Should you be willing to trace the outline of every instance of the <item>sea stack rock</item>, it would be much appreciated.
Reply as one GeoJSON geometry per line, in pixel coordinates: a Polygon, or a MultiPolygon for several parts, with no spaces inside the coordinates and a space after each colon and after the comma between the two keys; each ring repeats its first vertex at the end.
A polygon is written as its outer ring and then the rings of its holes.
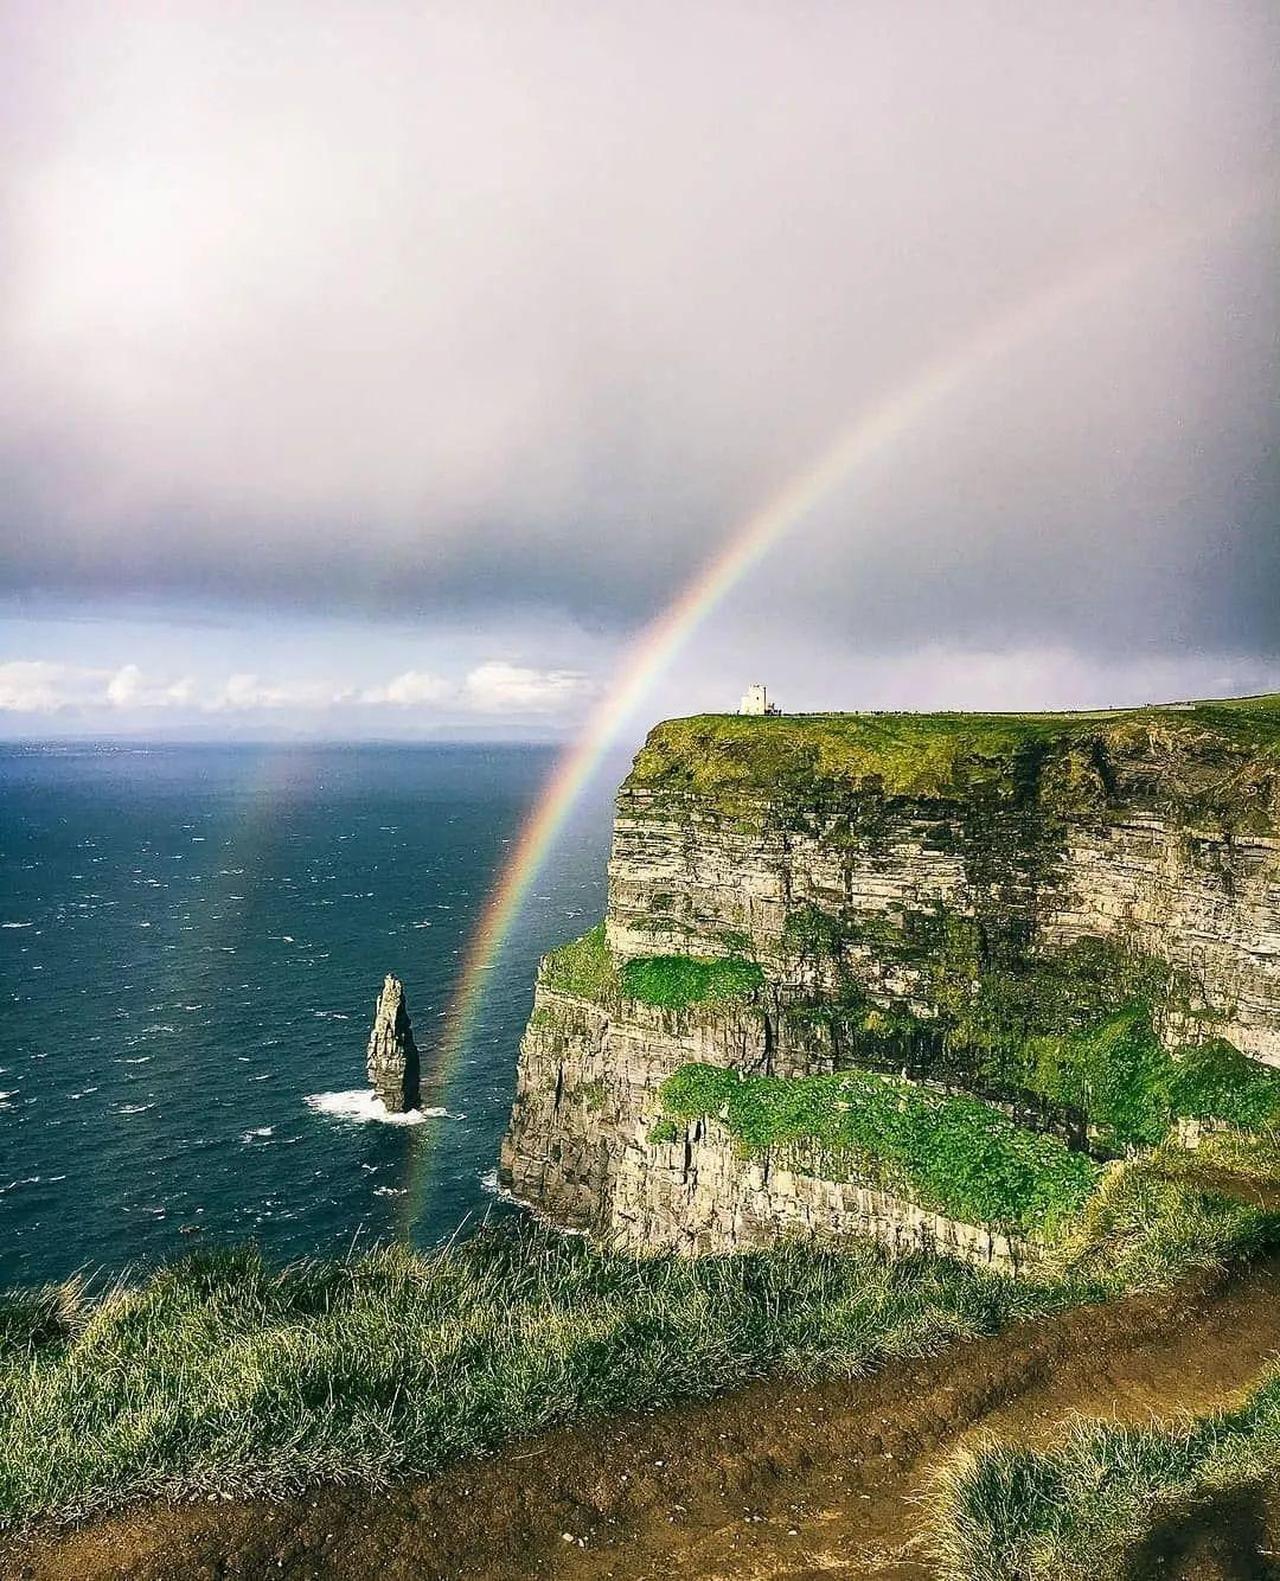
{"type": "Polygon", "coordinates": [[[406,1004],[403,985],[393,974],[387,974],[376,1006],[374,1021],[367,1048],[367,1069],[369,1081],[388,1113],[402,1113],[420,1106],[420,1063],[406,1004]]]}

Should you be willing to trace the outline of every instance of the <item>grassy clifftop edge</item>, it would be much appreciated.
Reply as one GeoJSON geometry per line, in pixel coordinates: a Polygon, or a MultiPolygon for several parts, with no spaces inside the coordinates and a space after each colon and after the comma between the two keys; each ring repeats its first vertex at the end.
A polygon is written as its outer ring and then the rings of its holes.
{"type": "Polygon", "coordinates": [[[622,791],[688,792],[713,798],[763,794],[772,798],[809,787],[856,789],[875,786],[887,797],[944,797],[964,794],[976,785],[1005,782],[1014,792],[1032,787],[1063,804],[1103,803],[1126,791],[1121,782],[1135,771],[1143,790],[1167,799],[1235,806],[1243,814],[1265,812],[1273,822],[1280,811],[1280,693],[1257,697],[1077,713],[849,713],[764,716],[704,715],[666,720],[653,727],[637,756],[622,791]]]}

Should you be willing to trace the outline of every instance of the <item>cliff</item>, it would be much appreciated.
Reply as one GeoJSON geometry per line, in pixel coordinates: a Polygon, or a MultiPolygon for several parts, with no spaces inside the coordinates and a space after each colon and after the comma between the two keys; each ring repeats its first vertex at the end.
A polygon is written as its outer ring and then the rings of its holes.
{"type": "Polygon", "coordinates": [[[868,1231],[895,1245],[940,1246],[1008,1266],[1035,1259],[1066,1196],[988,1201],[955,1185],[975,1160],[951,1158],[951,1175],[932,1166],[934,1153],[973,1131],[973,1102],[995,1117],[983,1167],[1027,1182],[1070,1175],[1063,1158],[1103,1159],[1155,1141],[1177,1120],[1236,1122],[1267,1114],[1278,1086],[1255,1064],[1280,1064],[1280,699],[1266,698],[1087,715],[708,717],[668,721],[652,731],[618,795],[604,930],[544,959],[520,1056],[517,1096],[501,1166],[512,1191],[551,1218],[642,1249],[669,1246],[695,1251],[762,1243],[789,1229],[827,1237],[868,1231]],[[738,1085],[681,1108],[680,1074],[702,1067],[737,1072],[738,1085]],[[856,1118],[886,1096],[879,1134],[857,1132],[856,1118]],[[848,1091],[851,1071],[876,1072],[872,1085],[848,1091]],[[890,1136],[908,1112],[915,1130],[890,1136]]]}

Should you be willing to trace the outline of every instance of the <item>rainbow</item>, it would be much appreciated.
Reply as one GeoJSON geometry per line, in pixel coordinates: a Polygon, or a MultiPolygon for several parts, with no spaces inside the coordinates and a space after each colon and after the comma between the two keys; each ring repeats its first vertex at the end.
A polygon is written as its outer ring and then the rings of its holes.
{"type": "MultiPolygon", "coordinates": [[[[689,638],[726,595],[791,530],[838,487],[909,432],[959,388],[1060,320],[1066,313],[1112,291],[1170,248],[1219,231],[1275,202],[1271,189],[1251,188],[1246,194],[1221,202],[1190,224],[1165,226],[1033,295],[979,327],[885,398],[857,415],[824,452],[759,510],[737,526],[669,606],[645,627],[623,658],[612,685],[591,712],[581,733],[560,759],[524,825],[471,935],[446,1015],[432,1080],[443,1086],[467,1046],[483,998],[486,976],[572,808],[639,703],[675,660],[689,638]]],[[[413,1189],[405,1204],[412,1220],[420,1213],[419,1189],[413,1189]]]]}

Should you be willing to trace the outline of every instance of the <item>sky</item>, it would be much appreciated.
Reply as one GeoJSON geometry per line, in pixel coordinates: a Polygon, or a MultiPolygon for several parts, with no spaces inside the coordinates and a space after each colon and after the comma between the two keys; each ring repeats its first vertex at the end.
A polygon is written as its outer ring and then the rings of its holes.
{"type": "Polygon", "coordinates": [[[1088,706],[1280,688],[1277,210],[1280,15],[1269,0],[1083,0],[1066,7],[956,0],[614,0],[306,1],[0,0],[0,736],[567,738],[610,691],[639,635],[764,504],[808,472],[835,437],[960,344],[1066,284],[1068,305],[979,365],[819,500],[712,610],[639,704],[635,729],[665,714],[734,707],[746,683],[763,679],[786,708],[1088,706]],[[1071,286],[1113,256],[1129,262],[1086,291],[1071,286]]]}

